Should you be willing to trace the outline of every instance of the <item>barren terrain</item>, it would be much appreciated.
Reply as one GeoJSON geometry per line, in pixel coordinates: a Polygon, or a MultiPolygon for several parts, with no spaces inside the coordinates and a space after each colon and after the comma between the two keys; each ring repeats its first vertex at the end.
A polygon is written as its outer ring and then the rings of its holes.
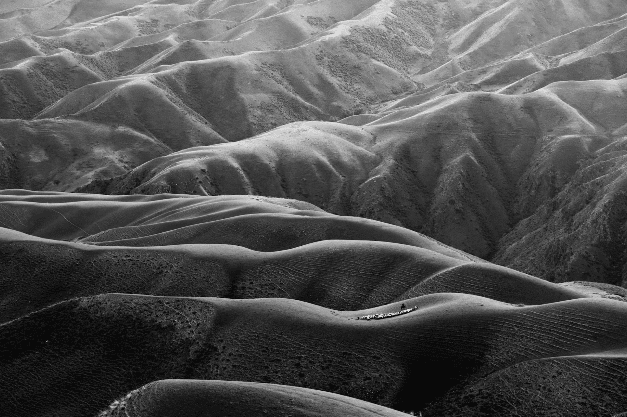
{"type": "Polygon", "coordinates": [[[85,417],[264,416],[482,416],[618,416],[627,412],[627,2],[621,0],[6,0],[0,2],[0,415],[85,417]]]}

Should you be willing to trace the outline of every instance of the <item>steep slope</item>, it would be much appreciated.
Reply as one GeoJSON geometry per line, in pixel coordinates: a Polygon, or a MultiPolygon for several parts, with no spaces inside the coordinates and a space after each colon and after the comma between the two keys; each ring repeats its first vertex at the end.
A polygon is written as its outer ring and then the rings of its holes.
{"type": "Polygon", "coordinates": [[[498,250],[498,241],[519,221],[533,214],[543,202],[557,195],[579,168],[579,164],[602,148],[617,141],[627,120],[625,104],[625,80],[555,83],[529,94],[511,95],[480,93],[455,94],[415,105],[408,99],[380,115],[362,116],[342,124],[310,122],[287,125],[257,137],[227,145],[190,149],[151,161],[126,175],[108,182],[94,183],[82,190],[119,194],[164,192],[223,194],[254,194],[301,199],[333,212],[371,218],[406,227],[429,235],[445,243],[481,257],[489,257],[498,250]],[[331,176],[323,171],[321,166],[332,167],[331,176]]]}
{"type": "Polygon", "coordinates": [[[372,415],[402,417],[400,410],[423,416],[621,416],[626,412],[627,288],[624,181],[627,129],[627,3],[623,0],[345,0],[5,0],[0,3],[0,416],[121,416],[236,415],[335,416],[372,415]],[[71,194],[52,190],[110,194],[71,194]]]}
{"type": "Polygon", "coordinates": [[[123,126],[114,126],[71,120],[62,120],[48,119],[34,121],[12,120],[0,120],[0,188],[26,187],[31,189],[58,190],[73,189],[98,178],[107,178],[113,175],[119,175],[140,164],[155,157],[169,154],[173,150],[160,141],[123,126]]]}
{"type": "Polygon", "coordinates": [[[321,207],[344,215],[349,211],[351,195],[361,183],[367,179],[369,173],[380,161],[380,157],[355,143],[370,141],[374,137],[360,128],[315,122],[311,125],[292,124],[253,139],[212,147],[192,148],[151,161],[125,177],[123,181],[115,180],[109,184],[102,184],[115,193],[127,193],[141,187],[141,192],[148,194],[163,192],[205,194],[248,194],[301,199],[321,207]],[[167,173],[162,169],[169,166],[167,173]]]}
{"type": "Polygon", "coordinates": [[[492,62],[507,58],[517,53],[556,37],[580,28],[593,26],[607,20],[626,13],[625,6],[621,1],[607,1],[592,3],[583,3],[577,0],[554,0],[549,2],[537,0],[510,0],[490,9],[454,33],[450,35],[448,50],[452,60],[429,72],[414,75],[414,79],[420,82],[422,78],[443,80],[455,75],[459,72],[480,67],[492,62]]]}
{"type": "Polygon", "coordinates": [[[513,231],[503,238],[501,249],[495,258],[497,262],[544,277],[553,281],[582,280],[605,282],[621,285],[626,283],[625,268],[624,225],[627,220],[624,208],[625,182],[623,177],[625,160],[624,152],[625,142],[624,138],[596,152],[578,171],[573,178],[558,195],[543,205],[531,216],[516,226],[513,231]]]}
{"type": "Polygon", "coordinates": [[[0,188],[23,188],[43,190],[72,190],[93,180],[119,175],[151,159],[169,154],[173,151],[191,146],[224,142],[225,141],[204,125],[195,124],[196,131],[192,130],[193,122],[173,118],[169,122],[163,119],[160,126],[155,123],[151,128],[152,132],[145,128],[138,131],[121,124],[115,125],[69,119],[64,120],[48,119],[26,121],[17,119],[7,120],[0,120],[0,188]],[[181,126],[188,127],[188,135],[181,137],[172,129],[181,126]],[[161,126],[164,130],[156,130],[161,126]]]}
{"type": "Polygon", "coordinates": [[[623,14],[621,15],[599,23],[573,30],[567,33],[553,38],[547,41],[534,46],[520,53],[520,55],[525,55],[529,53],[534,53],[543,56],[554,58],[560,61],[563,58],[567,58],[570,54],[577,53],[614,34],[619,32],[627,26],[627,15],[623,14]]]}
{"type": "Polygon", "coordinates": [[[546,86],[552,83],[562,81],[580,81],[600,79],[613,79],[619,77],[627,72],[627,48],[619,52],[611,53],[603,53],[545,70],[536,72],[513,83],[498,91],[503,94],[524,94],[546,86]]]}
{"type": "MultiPolygon", "coordinates": [[[[333,120],[366,111],[383,116],[396,109],[422,104],[439,97],[480,90],[521,94],[547,85],[552,81],[620,77],[625,71],[620,40],[625,28],[624,3],[610,0],[598,5],[585,5],[569,1],[554,1],[541,6],[530,0],[459,2],[356,1],[340,2],[317,1],[232,3],[228,2],[116,2],[95,7],[89,2],[80,0],[56,28],[0,43],[5,59],[5,117],[74,120],[126,126],[165,144],[174,151],[196,145],[243,139],[295,120],[333,120]],[[438,71],[428,71],[451,59],[462,73],[440,77],[438,71]],[[427,87],[409,80],[410,75],[427,87]]],[[[35,13],[33,9],[14,10],[9,5],[6,17],[35,13]]],[[[495,247],[491,242],[475,253],[491,254],[495,247]]],[[[74,190],[75,183],[60,183],[57,189],[74,190]]],[[[12,185],[33,188],[30,183],[12,185]]],[[[48,5],[63,8],[61,2],[48,5]]],[[[516,111],[508,118],[520,117],[516,111]]]]}
{"type": "MultiPolygon", "coordinates": [[[[71,106],[81,105],[72,118],[95,123],[122,125],[153,137],[166,143],[173,149],[179,150],[193,146],[227,142],[204,118],[175,97],[167,88],[161,88],[158,82],[130,77],[130,78],[89,85],[70,94],[67,98],[79,97],[77,101],[71,101],[71,106]],[[92,93],[94,88],[107,94],[94,100],[92,93]]],[[[60,110],[66,102],[62,100],[40,113],[36,118],[43,120],[59,117],[60,110]]]]}
{"type": "Polygon", "coordinates": [[[624,28],[581,50],[567,56],[563,59],[564,63],[569,63],[581,59],[605,53],[619,52],[627,49],[627,28],[624,28]]]}
{"type": "Polygon", "coordinates": [[[82,65],[68,52],[64,52],[50,56],[30,58],[19,63],[14,63],[8,68],[0,69],[0,119],[30,119],[40,111],[62,98],[68,93],[82,86],[101,81],[100,77],[82,65]]]}
{"type": "MultiPolygon", "coordinates": [[[[483,1],[462,10],[454,1],[435,4],[400,1],[357,1],[344,3],[317,1],[304,4],[297,2],[263,12],[256,7],[264,7],[264,2],[229,6],[216,5],[194,12],[207,18],[238,22],[208,40],[176,39],[174,34],[149,38],[153,45],[174,43],[160,54],[154,48],[147,53],[156,55],[133,70],[135,74],[157,72],[155,77],[176,94],[177,98],[204,118],[227,140],[238,140],[295,120],[337,119],[398,95],[416,90],[416,86],[407,77],[447,57],[472,60],[474,68],[505,57],[512,52],[503,35],[518,32],[506,25],[495,30],[490,39],[477,39],[476,32],[512,9],[517,16],[511,24],[517,27],[528,20],[545,19],[534,33],[539,38],[522,42],[513,38],[510,42],[523,46],[554,35],[560,28],[594,24],[625,8],[621,2],[611,2],[604,6],[584,7],[566,2],[543,10],[531,1],[509,1],[492,13],[484,12],[478,20],[471,20],[489,8],[483,1]],[[495,38],[504,44],[490,58],[467,58],[485,49],[493,52],[495,38]],[[558,27],[555,22],[564,9],[570,17],[558,27]],[[197,88],[199,78],[219,81],[208,85],[203,82],[201,91],[197,88]],[[238,117],[225,124],[226,115],[238,117]],[[200,101],[209,102],[211,108],[201,105],[200,101]],[[471,22],[453,34],[454,29],[471,22]],[[203,100],[197,98],[196,91],[202,94],[203,100]]],[[[155,34],[169,33],[159,18],[170,8],[155,13],[155,34]]],[[[505,70],[513,74],[503,79],[514,83],[514,74],[527,75],[531,69],[514,66],[505,70]]],[[[113,122],[119,115],[104,109],[117,106],[114,102],[101,107],[104,119],[113,122]]],[[[68,105],[63,105],[47,115],[62,116],[78,113],[78,109],[68,112],[68,105]]],[[[148,18],[147,10],[131,13],[134,19],[148,18]]],[[[128,39],[122,45],[150,45],[147,39],[134,44],[128,39]]],[[[139,115],[140,124],[149,116],[139,115]]],[[[124,84],[121,89],[131,88],[131,84],[124,84]]],[[[117,72],[105,71],[109,77],[117,72]]],[[[107,20],[98,24],[112,24],[107,20]]],[[[95,95],[90,91],[80,94],[95,95]]],[[[108,102],[106,96],[99,101],[108,102]]],[[[110,55],[118,51],[106,51],[110,55]]]]}

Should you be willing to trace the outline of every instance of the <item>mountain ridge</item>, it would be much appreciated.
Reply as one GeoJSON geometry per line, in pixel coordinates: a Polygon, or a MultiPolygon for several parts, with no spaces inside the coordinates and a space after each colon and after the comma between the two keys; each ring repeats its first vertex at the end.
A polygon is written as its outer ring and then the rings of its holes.
{"type": "Polygon", "coordinates": [[[623,0],[346,0],[6,0],[0,3],[0,414],[17,416],[172,417],[182,415],[377,416],[619,416],[625,413],[627,281],[625,160],[627,131],[627,3],[623,0]]]}

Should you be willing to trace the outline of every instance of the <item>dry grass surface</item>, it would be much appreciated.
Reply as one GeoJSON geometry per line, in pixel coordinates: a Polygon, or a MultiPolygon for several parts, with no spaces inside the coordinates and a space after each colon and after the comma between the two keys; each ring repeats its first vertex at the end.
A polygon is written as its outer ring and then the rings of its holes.
{"type": "Polygon", "coordinates": [[[312,417],[323,415],[333,417],[407,417],[405,413],[352,398],[326,392],[290,386],[272,384],[225,381],[189,380],[163,380],[154,382],[130,392],[118,401],[112,403],[109,409],[101,413],[98,417],[120,417],[124,416],[137,417],[143,416],[170,417],[193,414],[200,417],[214,415],[229,417],[270,414],[275,416],[312,417]]]}
{"type": "Polygon", "coordinates": [[[410,411],[423,416],[619,416],[626,411],[627,337],[626,165],[627,111],[627,3],[623,0],[582,1],[576,0],[4,0],[0,2],[0,415],[25,416],[173,417],[181,415],[400,416],[410,411]]]}
{"type": "Polygon", "coordinates": [[[625,371],[624,349],[627,338],[624,327],[627,306],[624,302],[587,298],[533,306],[519,307],[477,296],[440,293],[403,301],[414,309],[409,313],[380,320],[357,320],[361,316],[384,313],[398,308],[398,303],[365,310],[340,312],[302,302],[283,299],[232,300],[221,298],[180,298],[114,294],[72,299],[0,326],[2,387],[13,395],[2,406],[17,415],[42,415],[63,412],[69,415],[95,415],[115,399],[144,384],[164,378],[263,382],[322,390],[404,410],[425,410],[425,414],[456,415],[463,408],[481,416],[487,406],[511,416],[540,404],[547,410],[573,411],[573,415],[604,415],[600,412],[617,412],[626,407],[622,381],[625,371]],[[436,380],[423,377],[435,373],[440,376],[436,380]],[[516,381],[529,381],[523,390],[516,381]],[[508,409],[508,401],[521,406],[508,409]]]}
{"type": "MultiPolygon", "coordinates": [[[[281,415],[299,415],[369,413],[398,414],[375,404],[402,410],[447,415],[484,409],[483,402],[504,411],[498,404],[516,401],[524,411],[537,404],[534,385],[523,392],[502,389],[491,380],[500,374],[524,378],[519,368],[552,361],[561,365],[582,356],[595,368],[598,361],[620,374],[627,336],[623,324],[627,316],[627,291],[617,286],[582,283],[556,284],[481,260],[407,229],[371,220],[330,214],[308,203],[295,200],[248,196],[131,195],[112,196],[7,190],[0,193],[0,371],[0,392],[11,392],[1,408],[14,415],[126,415],[147,416],[202,412],[203,407],[214,407],[222,413],[276,411],[281,415]],[[226,410],[240,392],[258,400],[245,400],[226,410]],[[219,381],[244,381],[282,385],[259,385],[219,381]],[[188,381],[150,383],[163,379],[184,379],[188,381]],[[369,401],[370,405],[328,393],[369,401]],[[437,383],[423,376],[438,373],[437,383]],[[327,392],[298,391],[303,387],[327,392]],[[606,358],[604,351],[618,351],[606,358]]],[[[575,411],[574,416],[625,407],[621,389],[609,389],[610,380],[589,376],[585,396],[605,394],[605,401],[568,406],[545,397],[547,409],[575,411]]],[[[567,374],[578,380],[587,372],[584,367],[567,374]]],[[[556,382],[554,395],[565,396],[565,388],[556,382]]],[[[583,391],[571,390],[571,398],[579,397],[583,391]]]]}

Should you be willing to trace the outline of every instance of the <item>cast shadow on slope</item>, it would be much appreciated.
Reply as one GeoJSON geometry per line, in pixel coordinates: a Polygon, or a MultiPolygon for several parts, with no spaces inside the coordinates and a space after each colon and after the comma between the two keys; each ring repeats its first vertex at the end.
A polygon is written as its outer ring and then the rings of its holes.
{"type": "Polygon", "coordinates": [[[210,296],[236,298],[288,297],[342,310],[366,308],[436,292],[464,292],[516,304],[540,304],[593,296],[622,299],[623,294],[612,286],[594,291],[576,285],[560,286],[512,270],[487,263],[414,232],[371,220],[331,215],[307,203],[291,200],[243,196],[200,197],[168,195],[107,196],[17,191],[0,192],[0,221],[3,227],[0,240],[3,297],[2,320],[9,320],[67,298],[113,292],[187,296],[210,296]]]}
{"type": "MultiPolygon", "coordinates": [[[[561,357],[577,355],[600,355],[605,351],[624,349],[627,342],[624,323],[627,318],[627,304],[616,301],[583,299],[526,307],[518,307],[477,296],[441,293],[405,300],[414,309],[410,313],[382,320],[355,320],[361,316],[398,310],[398,304],[351,312],[337,312],[305,303],[282,299],[235,300],[208,298],[179,298],[113,294],[66,301],[0,326],[0,385],[5,393],[9,384],[12,395],[2,403],[13,415],[39,416],[62,411],[68,416],[94,415],[131,390],[158,379],[201,379],[242,380],[304,387],[336,393],[403,410],[422,410],[426,407],[436,407],[447,393],[487,381],[498,371],[514,366],[523,367],[531,361],[559,361],[561,357]]],[[[603,399],[560,410],[576,410],[575,415],[603,415],[602,410],[620,412],[626,406],[624,394],[612,380],[588,378],[587,393],[597,393],[603,399]]],[[[576,402],[580,391],[567,391],[547,381],[549,388],[576,402]]],[[[611,366],[624,375],[625,362],[621,353],[616,359],[608,359],[611,366]]],[[[519,394],[518,401],[533,405],[537,389],[519,394]]],[[[497,386],[492,388],[491,395],[509,395],[497,386]]]]}
{"type": "Polygon", "coordinates": [[[407,414],[352,398],[326,392],[296,387],[271,384],[223,381],[176,380],[164,380],[153,382],[129,393],[118,401],[111,404],[109,408],[97,417],[171,417],[192,414],[202,417],[212,415],[219,415],[223,417],[238,417],[244,415],[270,414],[275,416],[310,417],[322,415],[332,417],[406,417],[407,414]]]}
{"type": "Polygon", "coordinates": [[[375,219],[424,233],[451,246],[488,259],[500,249],[499,242],[519,221],[532,215],[542,203],[552,198],[573,178],[583,162],[607,146],[619,141],[627,121],[625,102],[625,79],[554,83],[530,94],[510,95],[487,93],[470,93],[451,95],[417,105],[410,105],[342,124],[322,122],[302,122],[287,125],[250,139],[231,144],[189,149],[153,160],[118,178],[93,183],[79,190],[114,194],[171,192],[197,194],[255,194],[304,200],[331,212],[375,219]]]}

